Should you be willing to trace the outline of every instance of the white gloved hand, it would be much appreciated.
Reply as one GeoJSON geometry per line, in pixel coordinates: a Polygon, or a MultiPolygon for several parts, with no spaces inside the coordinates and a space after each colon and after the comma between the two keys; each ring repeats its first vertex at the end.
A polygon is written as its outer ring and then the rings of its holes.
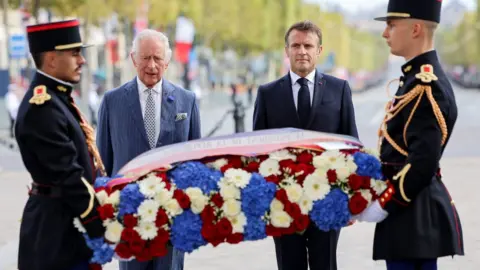
{"type": "Polygon", "coordinates": [[[380,205],[380,203],[376,200],[367,207],[363,212],[358,215],[354,216],[355,219],[361,222],[372,222],[377,223],[381,222],[388,216],[388,212],[383,209],[380,205]]]}

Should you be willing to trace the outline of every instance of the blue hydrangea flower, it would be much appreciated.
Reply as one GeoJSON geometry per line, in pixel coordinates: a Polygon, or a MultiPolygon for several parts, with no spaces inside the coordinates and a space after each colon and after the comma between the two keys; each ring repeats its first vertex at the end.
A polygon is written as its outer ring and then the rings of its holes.
{"type": "Polygon", "coordinates": [[[244,228],[244,240],[253,241],[259,240],[263,239],[267,237],[266,232],[266,223],[260,218],[252,218],[248,217],[246,226],[244,228]]]}
{"type": "Polygon", "coordinates": [[[179,188],[185,190],[190,187],[197,187],[201,189],[204,194],[208,194],[212,191],[219,191],[218,182],[222,178],[223,174],[221,172],[208,167],[204,164],[200,162],[187,162],[179,164],[176,168],[168,172],[167,175],[176,185],[179,188]]]}
{"type": "Polygon", "coordinates": [[[327,231],[334,230],[338,230],[347,225],[351,218],[351,214],[349,210],[348,201],[348,195],[344,193],[341,189],[337,188],[331,190],[327,196],[323,200],[319,200],[315,201],[312,209],[309,215],[311,219],[320,230],[327,231]]]}
{"type": "Polygon", "coordinates": [[[381,164],[379,160],[373,156],[369,154],[361,152],[356,152],[353,156],[355,164],[357,165],[357,169],[356,172],[358,175],[363,176],[370,177],[376,179],[384,179],[381,168],[381,164]]]}
{"type": "Polygon", "coordinates": [[[248,219],[260,217],[264,215],[266,211],[270,208],[271,203],[274,198],[276,190],[276,186],[274,183],[268,182],[258,173],[253,173],[250,180],[249,184],[245,188],[241,190],[241,204],[242,210],[245,214],[248,219]]]}
{"type": "Polygon", "coordinates": [[[189,253],[193,251],[202,246],[206,245],[207,243],[201,235],[201,231],[203,223],[199,215],[194,214],[191,210],[187,210],[182,213],[174,218],[173,223],[171,229],[171,240],[174,247],[181,251],[189,253]]]}
{"type": "Polygon", "coordinates": [[[137,209],[140,205],[145,199],[144,195],[140,192],[140,190],[139,185],[135,183],[131,183],[124,187],[120,194],[119,213],[118,215],[120,218],[124,216],[122,215],[128,214],[132,214],[137,212],[137,209]]]}
{"type": "Polygon", "coordinates": [[[88,247],[93,251],[93,255],[91,259],[90,258],[90,263],[96,263],[102,265],[111,262],[115,252],[113,248],[105,242],[103,237],[92,239],[89,238],[87,234],[83,234],[86,241],[88,247]]]}
{"type": "Polygon", "coordinates": [[[96,189],[102,187],[106,187],[108,183],[108,182],[112,180],[112,178],[108,177],[97,177],[94,184],[94,188],[96,189]]]}

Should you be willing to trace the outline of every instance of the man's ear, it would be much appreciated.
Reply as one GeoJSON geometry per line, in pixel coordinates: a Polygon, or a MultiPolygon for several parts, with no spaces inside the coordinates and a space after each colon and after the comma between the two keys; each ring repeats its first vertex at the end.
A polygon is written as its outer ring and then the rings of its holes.
{"type": "Polygon", "coordinates": [[[135,53],[133,52],[131,52],[130,55],[132,62],[135,67],[137,67],[136,59],[135,58],[135,53]]]}

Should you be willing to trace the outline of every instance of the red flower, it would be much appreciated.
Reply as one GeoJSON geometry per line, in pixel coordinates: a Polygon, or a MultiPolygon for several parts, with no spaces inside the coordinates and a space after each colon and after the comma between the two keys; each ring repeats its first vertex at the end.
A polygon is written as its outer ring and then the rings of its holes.
{"type": "Polygon", "coordinates": [[[285,204],[286,202],[290,202],[288,200],[288,196],[285,189],[281,189],[277,191],[275,195],[275,198],[281,202],[285,204]]]}
{"type": "Polygon", "coordinates": [[[133,255],[129,247],[126,243],[120,243],[116,246],[115,251],[118,255],[120,257],[124,259],[128,259],[133,256],[133,255]]]}
{"type": "Polygon", "coordinates": [[[146,241],[145,241],[139,237],[138,239],[135,239],[131,242],[129,244],[130,249],[134,255],[138,257],[139,255],[139,254],[143,253],[146,243],[146,241]]]}
{"type": "Polygon", "coordinates": [[[216,224],[219,235],[223,237],[227,237],[228,235],[232,234],[233,229],[232,225],[228,219],[226,218],[221,218],[217,224],[216,224]]]}
{"type": "Polygon", "coordinates": [[[213,222],[216,218],[215,212],[212,206],[207,204],[203,210],[200,215],[203,222],[206,223],[213,223],[213,222]]]}
{"type": "Polygon", "coordinates": [[[223,166],[220,168],[220,170],[223,174],[224,173],[229,169],[230,169],[234,168],[232,164],[227,164],[223,166]]]}
{"type": "Polygon", "coordinates": [[[285,212],[286,212],[295,220],[299,218],[302,214],[301,215],[301,210],[298,204],[294,203],[293,203],[288,202],[284,203],[284,208],[285,212]]]}
{"type": "Polygon", "coordinates": [[[304,151],[297,155],[297,161],[298,163],[309,164],[313,161],[313,155],[310,153],[306,151],[304,151]]]}
{"type": "Polygon", "coordinates": [[[231,156],[227,158],[228,162],[232,167],[238,169],[243,167],[243,163],[240,156],[231,156]]]}
{"type": "Polygon", "coordinates": [[[169,232],[163,229],[158,229],[157,234],[157,236],[151,241],[154,242],[157,244],[161,244],[166,245],[168,243],[170,236],[169,237],[169,232]]]}
{"type": "Polygon", "coordinates": [[[279,184],[281,180],[279,176],[275,175],[271,175],[267,177],[265,177],[265,179],[268,183],[269,182],[273,183],[277,185],[279,184]]]}
{"type": "Polygon", "coordinates": [[[121,238],[124,242],[125,241],[130,244],[136,241],[142,240],[141,239],[141,238],[137,231],[136,231],[132,228],[126,228],[122,231],[121,238]]]}
{"type": "Polygon", "coordinates": [[[227,236],[226,241],[231,244],[237,244],[243,241],[243,234],[239,233],[233,233],[235,234],[230,234],[232,235],[227,236]]]}
{"type": "Polygon", "coordinates": [[[99,264],[89,264],[89,270],[102,270],[102,266],[99,264]]]}
{"type": "Polygon", "coordinates": [[[136,259],[140,262],[146,262],[151,260],[152,258],[152,256],[150,248],[144,248],[140,253],[136,254],[135,253],[136,259]]]}
{"type": "Polygon", "coordinates": [[[266,228],[266,235],[276,237],[282,236],[282,230],[273,226],[274,225],[267,225],[266,228]]]}
{"type": "Polygon", "coordinates": [[[296,227],[294,222],[293,221],[289,227],[282,230],[283,232],[281,233],[289,235],[292,234],[296,233],[297,231],[296,227]]]}
{"type": "Polygon", "coordinates": [[[269,158],[269,156],[267,155],[260,155],[262,156],[257,156],[258,160],[259,158],[259,163],[261,163],[269,158]]]}
{"type": "Polygon", "coordinates": [[[307,229],[310,223],[310,220],[308,215],[300,215],[299,217],[294,220],[294,224],[298,232],[299,231],[303,231],[307,229]]]}
{"type": "Polygon", "coordinates": [[[370,192],[372,195],[372,201],[376,200],[381,196],[377,195],[376,191],[372,188],[370,188],[370,192]]]}
{"type": "Polygon", "coordinates": [[[296,166],[295,162],[291,159],[286,159],[288,160],[283,160],[279,161],[280,170],[283,171],[291,171],[289,172],[293,173],[296,166]]]}
{"type": "Polygon", "coordinates": [[[201,230],[201,234],[203,238],[209,242],[211,242],[211,240],[217,237],[217,235],[216,226],[212,223],[204,223],[201,230]]]}
{"type": "Polygon", "coordinates": [[[337,170],[333,170],[331,169],[327,171],[327,177],[330,184],[332,184],[336,183],[338,177],[336,171],[337,170]]]}
{"type": "Polygon", "coordinates": [[[182,209],[186,209],[190,207],[190,200],[187,194],[185,194],[182,190],[178,189],[177,188],[174,192],[173,197],[177,200],[179,204],[182,209]]]}
{"type": "Polygon", "coordinates": [[[260,164],[259,162],[251,161],[253,162],[248,163],[245,169],[247,171],[251,173],[256,172],[258,172],[260,164]]]}
{"type": "Polygon", "coordinates": [[[371,186],[371,178],[367,176],[360,176],[362,181],[361,188],[365,189],[369,189],[371,186]]]}
{"type": "Polygon", "coordinates": [[[98,192],[105,191],[108,195],[107,189],[104,187],[97,187],[99,188],[95,188],[95,193],[100,193],[98,192]]]}
{"type": "Polygon", "coordinates": [[[166,181],[167,179],[167,177],[166,172],[162,171],[163,172],[158,172],[157,171],[156,176],[162,179],[162,181],[166,181]]]}
{"type": "Polygon", "coordinates": [[[105,204],[105,205],[97,207],[97,210],[101,219],[104,220],[112,218],[114,218],[114,211],[115,211],[112,204],[105,204]]]}
{"type": "Polygon", "coordinates": [[[295,167],[294,173],[300,173],[302,174],[297,175],[296,180],[297,178],[297,182],[301,185],[303,185],[303,183],[306,177],[307,176],[315,171],[315,167],[312,165],[301,163],[295,167]]]}
{"type": "Polygon", "coordinates": [[[349,202],[349,208],[352,215],[356,215],[361,213],[362,211],[366,209],[368,202],[361,194],[362,193],[356,192],[351,198],[349,202]]]}
{"type": "Polygon", "coordinates": [[[216,206],[219,208],[223,207],[224,201],[222,197],[219,193],[215,193],[212,197],[212,201],[215,205],[216,206]]]}
{"type": "Polygon", "coordinates": [[[149,248],[149,253],[150,253],[152,257],[162,257],[167,255],[168,253],[167,245],[166,244],[160,245],[161,244],[152,243],[149,248]]]}
{"type": "Polygon", "coordinates": [[[168,216],[165,210],[161,209],[160,208],[157,212],[155,223],[156,226],[159,227],[160,227],[168,223],[169,219],[168,220],[168,216]]]}
{"type": "Polygon", "coordinates": [[[170,191],[171,189],[171,183],[169,181],[165,180],[164,182],[165,184],[165,188],[170,191]]]}
{"type": "Polygon", "coordinates": [[[124,226],[127,228],[134,228],[138,223],[138,219],[132,215],[130,214],[126,214],[125,216],[124,214],[123,220],[124,226]]]}
{"type": "Polygon", "coordinates": [[[353,191],[359,190],[361,188],[362,184],[362,178],[359,176],[355,174],[351,174],[348,179],[348,183],[350,187],[353,191]]]}

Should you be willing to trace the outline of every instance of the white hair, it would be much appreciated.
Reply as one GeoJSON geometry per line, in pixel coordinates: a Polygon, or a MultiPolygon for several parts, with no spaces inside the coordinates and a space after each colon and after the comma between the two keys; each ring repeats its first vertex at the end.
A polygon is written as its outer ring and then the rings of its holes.
{"type": "Polygon", "coordinates": [[[160,32],[152,29],[145,29],[143,30],[137,34],[133,41],[132,46],[131,53],[136,54],[139,46],[140,41],[146,38],[152,38],[157,39],[162,42],[163,42],[165,49],[165,59],[168,63],[170,60],[172,55],[172,51],[169,44],[169,40],[167,36],[160,32]]]}

